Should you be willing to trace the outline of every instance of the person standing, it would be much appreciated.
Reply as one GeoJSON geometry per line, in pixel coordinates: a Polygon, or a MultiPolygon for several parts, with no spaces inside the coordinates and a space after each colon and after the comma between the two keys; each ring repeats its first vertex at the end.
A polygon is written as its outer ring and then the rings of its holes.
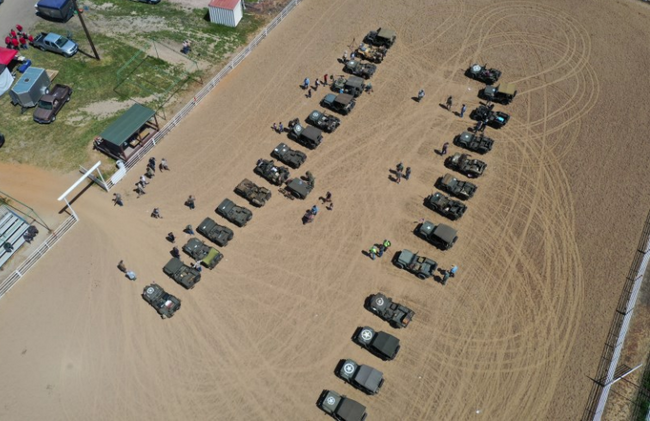
{"type": "Polygon", "coordinates": [[[278,132],[278,128],[276,123],[274,122],[272,126],[272,128],[276,133],[278,132]]]}
{"type": "Polygon", "coordinates": [[[151,157],[148,162],[148,167],[152,169],[155,173],[156,167],[156,161],[155,157],[151,157]]]}
{"type": "Polygon", "coordinates": [[[19,48],[19,43],[18,39],[14,37],[11,41],[13,49],[18,50],[19,48]]]}
{"type": "Polygon", "coordinates": [[[163,157],[160,164],[160,168],[161,172],[164,170],[168,171],[170,170],[168,166],[167,160],[164,158],[163,157]]]}
{"type": "Polygon", "coordinates": [[[114,206],[116,205],[123,206],[122,197],[121,199],[121,194],[115,192],[113,196],[114,206]]]}
{"type": "Polygon", "coordinates": [[[441,151],[441,155],[443,155],[443,156],[447,154],[448,150],[449,143],[447,142],[445,142],[442,147],[441,151]]]}
{"type": "Polygon", "coordinates": [[[450,272],[448,271],[444,271],[443,273],[443,277],[441,283],[444,285],[446,285],[448,280],[450,276],[450,272]]]}
{"type": "Polygon", "coordinates": [[[347,49],[345,52],[344,50],[343,57],[343,61],[344,63],[347,62],[347,58],[348,54],[347,49]]]}
{"type": "Polygon", "coordinates": [[[411,173],[411,167],[407,167],[405,173],[405,180],[409,180],[411,173]]]}
{"type": "Polygon", "coordinates": [[[312,89],[310,88],[308,89],[307,98],[311,98],[312,96],[312,89]]]}
{"type": "Polygon", "coordinates": [[[190,210],[194,210],[195,208],[195,197],[192,195],[190,195],[187,200],[186,203],[190,210]]]}
{"type": "Polygon", "coordinates": [[[310,84],[310,80],[309,78],[305,78],[303,84],[303,89],[307,89],[308,88],[310,84]]]}
{"type": "Polygon", "coordinates": [[[402,176],[402,172],[400,171],[396,171],[396,183],[399,184],[401,183],[402,176]]]}
{"type": "Polygon", "coordinates": [[[155,174],[151,167],[148,166],[146,170],[146,171],[145,175],[149,178],[151,179],[152,178],[156,175],[155,174]]]}
{"type": "Polygon", "coordinates": [[[455,277],[456,271],[457,273],[458,267],[456,265],[452,265],[452,266],[449,271],[451,277],[455,277]]]}
{"type": "Polygon", "coordinates": [[[140,183],[144,186],[150,183],[146,180],[146,179],[145,175],[141,175],[140,179],[140,183]]]}
{"type": "Polygon", "coordinates": [[[398,172],[402,172],[404,169],[403,163],[401,162],[396,165],[396,171],[398,172]]]}
{"type": "Polygon", "coordinates": [[[379,251],[378,249],[374,244],[369,250],[369,255],[372,260],[375,260],[377,255],[379,251]]]}
{"type": "Polygon", "coordinates": [[[171,251],[172,256],[175,258],[180,258],[180,252],[178,248],[179,247],[174,246],[171,251]]]}
{"type": "Polygon", "coordinates": [[[451,111],[451,108],[453,104],[453,100],[452,96],[449,96],[446,101],[446,106],[448,111],[451,111]]]}
{"type": "Polygon", "coordinates": [[[152,212],[151,217],[155,218],[156,219],[162,219],[163,217],[161,216],[159,208],[154,208],[152,212]]]}
{"type": "Polygon", "coordinates": [[[280,122],[278,128],[279,128],[279,132],[277,133],[281,133],[280,134],[284,132],[284,127],[282,123],[283,122],[280,122]]]}
{"type": "Polygon", "coordinates": [[[136,193],[138,194],[137,198],[138,198],[142,195],[146,194],[146,193],[144,189],[140,183],[138,183],[140,182],[136,183],[136,193]]]}
{"type": "Polygon", "coordinates": [[[121,272],[126,273],[127,271],[127,269],[123,261],[124,260],[120,260],[117,267],[121,272]]]}
{"type": "Polygon", "coordinates": [[[418,102],[419,102],[425,97],[425,93],[424,89],[421,89],[418,93],[417,98],[418,102]]]}
{"type": "Polygon", "coordinates": [[[461,117],[459,118],[463,118],[464,114],[466,111],[466,106],[467,105],[463,104],[462,105],[459,116],[461,117]]]}
{"type": "Polygon", "coordinates": [[[174,232],[169,232],[166,238],[167,238],[168,242],[169,241],[173,244],[175,243],[175,239],[176,239],[174,234],[172,233],[174,232]]]}
{"type": "Polygon", "coordinates": [[[385,239],[381,245],[382,248],[383,246],[384,251],[387,251],[390,246],[391,246],[391,242],[387,239],[385,239]]]}
{"type": "Polygon", "coordinates": [[[326,73],[323,78],[324,80],[324,85],[327,86],[328,84],[328,76],[326,73]]]}
{"type": "Polygon", "coordinates": [[[316,216],[319,211],[319,209],[315,204],[311,209],[311,211],[312,215],[316,216]]]}
{"type": "Polygon", "coordinates": [[[195,235],[195,233],[193,229],[192,225],[187,225],[183,231],[190,235],[195,235]]]}

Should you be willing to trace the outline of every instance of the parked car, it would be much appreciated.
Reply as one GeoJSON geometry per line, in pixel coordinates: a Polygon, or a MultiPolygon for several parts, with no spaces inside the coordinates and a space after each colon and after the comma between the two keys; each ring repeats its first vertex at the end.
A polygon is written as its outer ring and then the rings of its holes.
{"type": "Polygon", "coordinates": [[[355,106],[356,102],[352,94],[347,94],[328,94],[321,100],[321,105],[328,108],[333,111],[337,112],[343,115],[349,114],[355,106]]]}
{"type": "Polygon", "coordinates": [[[453,228],[445,224],[440,224],[436,225],[429,221],[425,221],[416,227],[416,234],[441,250],[447,250],[453,247],[458,238],[457,231],[453,228]]]}
{"type": "Polygon", "coordinates": [[[150,284],[144,288],[142,296],[150,305],[156,309],[163,319],[172,317],[177,310],[181,308],[181,300],[174,296],[165,292],[164,289],[157,284],[150,284]]]}
{"type": "Polygon", "coordinates": [[[385,28],[380,28],[376,31],[370,31],[364,39],[365,42],[376,46],[384,46],[388,48],[392,47],[396,40],[396,34],[393,30],[385,28]]]}
{"type": "Polygon", "coordinates": [[[370,366],[361,364],[360,366],[356,361],[350,359],[345,360],[341,360],[337,366],[336,375],[354,387],[369,395],[373,395],[378,393],[384,383],[383,373],[380,371],[370,366]]]}
{"type": "Polygon", "coordinates": [[[452,220],[456,220],[462,217],[468,207],[463,203],[457,200],[455,200],[439,192],[437,192],[425,198],[424,203],[427,207],[452,220]]]}
{"type": "Polygon", "coordinates": [[[393,360],[400,350],[400,340],[392,335],[382,331],[377,332],[368,326],[357,328],[353,337],[353,341],[362,347],[366,349],[371,353],[381,359],[386,361],[393,360]]]}
{"type": "Polygon", "coordinates": [[[329,390],[323,390],[317,402],[317,406],[326,413],[339,421],[363,421],[367,418],[366,407],[359,403],[345,396],[329,390]]]}
{"type": "Polygon", "coordinates": [[[435,261],[427,257],[421,256],[406,249],[404,249],[394,256],[393,263],[400,269],[404,269],[414,274],[420,279],[424,280],[433,277],[438,266],[435,261]]]}
{"type": "Polygon", "coordinates": [[[41,97],[34,112],[33,117],[34,121],[38,123],[45,124],[50,123],[55,121],[57,115],[62,108],[70,99],[73,90],[68,86],[64,85],[56,84],[49,92],[41,97]]]}
{"type": "Polygon", "coordinates": [[[307,155],[303,152],[292,149],[284,143],[280,143],[271,153],[271,156],[279,160],[292,168],[296,169],[300,167],[305,161],[307,159],[307,155]]]}
{"type": "Polygon", "coordinates": [[[163,272],[186,289],[192,289],[201,279],[201,273],[196,269],[185,264],[179,258],[172,258],[163,268],[163,272]]]}
{"type": "Polygon", "coordinates": [[[50,33],[42,32],[37,35],[32,43],[33,46],[44,51],[49,51],[64,55],[64,56],[69,58],[76,54],[78,50],[78,46],[75,42],[55,33],[50,33]]]}
{"type": "Polygon", "coordinates": [[[367,309],[389,323],[393,328],[406,328],[415,315],[415,312],[409,308],[393,301],[392,299],[381,293],[377,293],[368,297],[366,304],[367,309]]]}
{"type": "Polygon", "coordinates": [[[236,205],[235,203],[228,199],[224,199],[219,205],[216,210],[216,213],[220,215],[237,226],[242,227],[246,225],[252,218],[253,214],[250,210],[244,207],[236,205]]]}
{"type": "Polygon", "coordinates": [[[216,244],[223,247],[227,245],[234,236],[234,232],[229,228],[221,225],[217,223],[213,220],[207,216],[200,224],[197,228],[198,232],[216,244]]]}

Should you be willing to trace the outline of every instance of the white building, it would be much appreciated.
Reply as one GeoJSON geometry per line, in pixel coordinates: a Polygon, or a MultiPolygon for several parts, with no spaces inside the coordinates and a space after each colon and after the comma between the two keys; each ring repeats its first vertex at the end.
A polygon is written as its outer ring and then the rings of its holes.
{"type": "Polygon", "coordinates": [[[244,0],[211,0],[209,7],[210,22],[232,27],[236,27],[242,18],[243,16],[243,10],[245,9],[244,0]]]}

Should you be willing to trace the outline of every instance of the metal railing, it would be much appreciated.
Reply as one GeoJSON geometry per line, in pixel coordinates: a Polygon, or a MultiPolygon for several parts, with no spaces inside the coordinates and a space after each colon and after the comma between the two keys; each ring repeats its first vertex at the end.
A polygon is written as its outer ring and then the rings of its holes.
{"type": "Polygon", "coordinates": [[[0,299],[25,275],[27,271],[33,267],[39,259],[45,255],[63,236],[78,220],[73,214],[65,220],[62,224],[49,235],[46,239],[19,267],[0,283],[0,299]]]}
{"type": "MultiPolygon", "coordinates": [[[[127,172],[132,168],[193,110],[200,101],[219,84],[222,79],[226,76],[246,58],[268,35],[302,0],[292,0],[254,39],[199,91],[194,95],[193,99],[189,102],[171,119],[167,123],[159,132],[154,135],[150,141],[136,152],[125,164],[127,172]]],[[[108,192],[115,184],[109,179],[102,187],[108,192]]],[[[82,166],[81,172],[85,173],[82,166]]]]}

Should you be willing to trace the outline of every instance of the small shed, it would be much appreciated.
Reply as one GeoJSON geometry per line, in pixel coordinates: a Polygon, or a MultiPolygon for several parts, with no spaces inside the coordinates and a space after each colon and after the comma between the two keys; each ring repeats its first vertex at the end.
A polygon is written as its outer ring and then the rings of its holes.
{"type": "Polygon", "coordinates": [[[209,4],[209,13],[211,22],[231,27],[236,27],[242,18],[243,16],[243,10],[245,9],[244,0],[212,0],[209,4]]]}
{"type": "Polygon", "coordinates": [[[159,129],[155,111],[149,108],[139,104],[135,104],[101,133],[99,137],[95,138],[94,143],[95,148],[116,159],[126,161],[136,152],[148,143],[159,129]]]}

